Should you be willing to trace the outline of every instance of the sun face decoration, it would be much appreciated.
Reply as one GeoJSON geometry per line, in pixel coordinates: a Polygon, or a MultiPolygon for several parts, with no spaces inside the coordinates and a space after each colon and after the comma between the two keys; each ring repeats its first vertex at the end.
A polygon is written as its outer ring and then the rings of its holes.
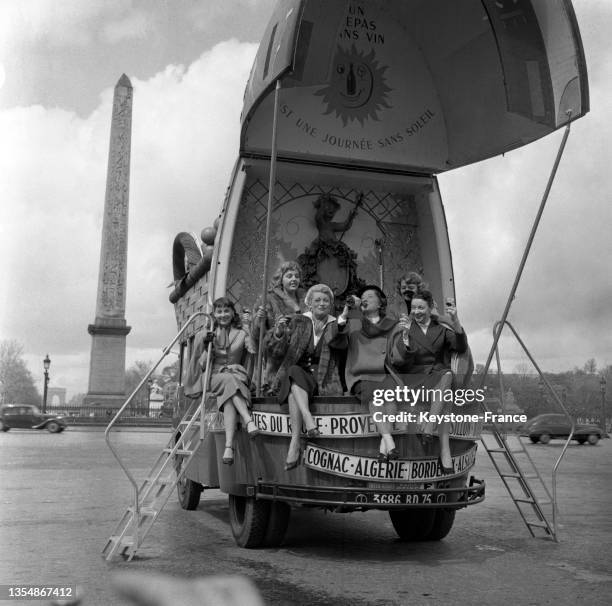
{"type": "Polygon", "coordinates": [[[322,97],[327,106],[326,115],[335,112],[336,116],[341,118],[345,127],[349,121],[359,121],[362,126],[366,119],[379,120],[378,113],[382,108],[390,108],[386,94],[393,90],[386,85],[384,74],[386,66],[381,67],[375,59],[373,50],[366,56],[353,46],[350,51],[339,48],[336,52],[329,84],[314,94],[322,97]]]}

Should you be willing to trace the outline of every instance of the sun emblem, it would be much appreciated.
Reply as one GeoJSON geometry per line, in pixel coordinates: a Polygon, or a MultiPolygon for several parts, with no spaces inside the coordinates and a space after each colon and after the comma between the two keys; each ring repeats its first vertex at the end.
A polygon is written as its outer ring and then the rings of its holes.
{"type": "Polygon", "coordinates": [[[391,107],[388,102],[387,95],[392,89],[385,84],[385,76],[386,66],[381,66],[375,59],[374,49],[367,55],[356,50],[354,45],[349,52],[339,47],[336,52],[329,84],[314,94],[322,97],[327,106],[326,115],[335,112],[336,116],[341,118],[345,127],[349,121],[359,121],[362,127],[366,119],[379,120],[378,113],[381,109],[391,107]]]}

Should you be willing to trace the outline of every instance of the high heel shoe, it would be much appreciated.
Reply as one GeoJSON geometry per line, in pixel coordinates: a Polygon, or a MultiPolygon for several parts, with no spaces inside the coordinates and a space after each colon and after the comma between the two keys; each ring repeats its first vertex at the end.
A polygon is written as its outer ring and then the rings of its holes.
{"type": "Polygon", "coordinates": [[[387,454],[387,460],[390,461],[399,459],[399,454],[398,450],[394,446],[387,454]]]}
{"type": "Polygon", "coordinates": [[[447,467],[443,464],[442,460],[441,455],[439,455],[437,460],[438,464],[442,470],[443,474],[447,475],[455,473],[454,467],[451,462],[451,467],[447,467]]]}
{"type": "Polygon", "coordinates": [[[308,429],[306,433],[308,438],[313,438],[320,437],[321,433],[319,429],[315,427],[315,428],[308,429]]]}
{"type": "Polygon", "coordinates": [[[253,420],[249,420],[246,426],[246,427],[249,438],[253,438],[259,434],[260,432],[259,428],[257,426],[253,420]]]}
{"type": "Polygon", "coordinates": [[[285,471],[289,471],[299,466],[301,462],[302,453],[302,449],[300,448],[298,452],[298,454],[297,458],[293,461],[286,461],[284,468],[285,471]]]}
{"type": "Polygon", "coordinates": [[[379,452],[378,455],[377,460],[380,462],[385,462],[385,464],[388,460],[388,456],[387,453],[379,452]]]}
{"type": "Polygon", "coordinates": [[[224,451],[222,460],[223,464],[229,465],[233,465],[234,461],[234,448],[230,446],[226,446],[224,451]],[[229,457],[228,454],[228,450],[229,452],[229,457]]]}

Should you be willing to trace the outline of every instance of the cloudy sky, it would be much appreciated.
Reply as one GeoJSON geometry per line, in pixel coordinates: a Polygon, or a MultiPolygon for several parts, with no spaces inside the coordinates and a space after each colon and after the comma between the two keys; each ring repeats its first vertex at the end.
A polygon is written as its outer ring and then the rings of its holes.
{"type": "MultiPolygon", "coordinates": [[[[127,321],[133,328],[127,339],[127,362],[154,359],[176,331],[172,306],[168,301],[173,237],[180,231],[199,231],[217,216],[237,151],[243,91],[258,44],[275,0],[196,1],[130,0],[0,0],[0,338],[22,342],[31,371],[40,378],[45,354],[51,355],[51,386],[66,387],[70,395],[87,390],[90,343],[87,327],[94,319],[113,87],[123,72],[130,76],[134,89],[128,266],[127,321]]],[[[591,113],[575,123],[510,318],[546,371],[572,369],[594,356],[600,366],[612,363],[612,294],[610,275],[612,211],[609,180],[612,101],[612,47],[608,42],[612,19],[612,3],[608,0],[574,0],[589,69],[591,113]]],[[[439,177],[449,225],[459,310],[477,361],[483,362],[491,344],[491,326],[501,314],[563,133],[558,132],[521,150],[439,177]]],[[[504,341],[502,351],[507,371],[523,361],[516,347],[504,341]]]]}

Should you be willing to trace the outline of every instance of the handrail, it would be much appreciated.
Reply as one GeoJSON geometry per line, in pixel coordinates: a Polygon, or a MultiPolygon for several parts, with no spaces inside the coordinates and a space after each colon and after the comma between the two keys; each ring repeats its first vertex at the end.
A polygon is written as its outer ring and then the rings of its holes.
{"type": "MultiPolygon", "coordinates": [[[[159,365],[164,358],[170,353],[173,346],[183,334],[189,325],[199,316],[204,316],[212,325],[212,320],[209,314],[200,311],[193,314],[185,323],[178,333],[166,347],[162,351],[162,355],[159,359],[143,378],[138,385],[115,415],[108,425],[105,431],[105,440],[110,450],[131,483],[134,489],[134,513],[138,515],[140,513],[139,496],[139,488],[134,477],[123,462],[117,451],[113,446],[110,440],[110,432],[125,410],[159,365]]],[[[207,370],[211,365],[207,363],[207,370]]]]}
{"type": "MultiPolygon", "coordinates": [[[[523,349],[539,375],[541,380],[570,422],[571,427],[569,436],[564,444],[563,448],[553,467],[552,476],[552,506],[553,528],[556,538],[557,532],[557,505],[556,492],[557,472],[561,461],[565,454],[574,434],[575,426],[574,420],[552,386],[547,379],[515,329],[509,321],[505,320],[504,324],[508,326],[523,349]]],[[[500,320],[494,326],[492,333],[500,335],[503,329],[500,320]]],[[[498,373],[502,373],[499,364],[499,360],[498,347],[496,343],[495,350],[498,362],[498,373]]]]}

